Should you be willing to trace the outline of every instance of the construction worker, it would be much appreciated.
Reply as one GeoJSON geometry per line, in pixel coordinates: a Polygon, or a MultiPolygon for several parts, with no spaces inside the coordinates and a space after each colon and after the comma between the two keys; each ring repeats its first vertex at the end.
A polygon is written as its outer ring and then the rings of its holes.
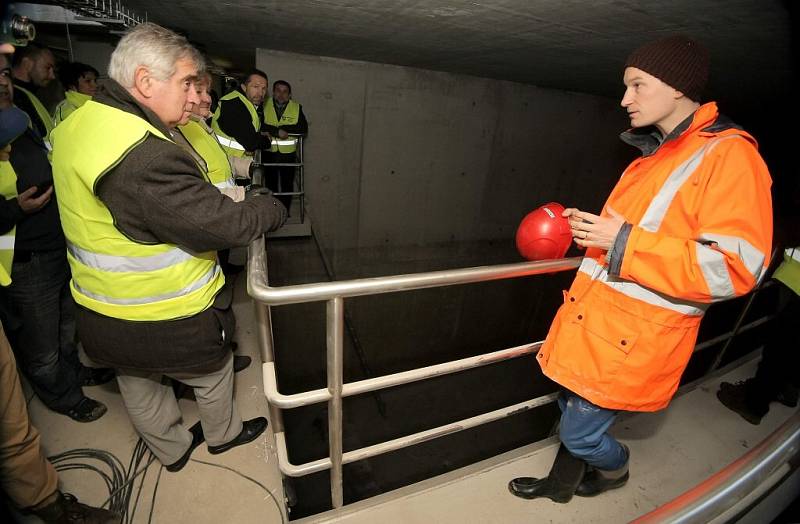
{"type": "Polygon", "coordinates": [[[46,147],[50,148],[48,137],[53,127],[52,116],[36,95],[38,89],[46,87],[49,83],[55,79],[55,58],[53,54],[48,48],[34,44],[18,48],[14,54],[12,69],[14,88],[14,104],[28,114],[34,128],[44,140],[46,147]]]}
{"type": "Polygon", "coordinates": [[[708,52],[695,41],[678,35],[650,43],[634,51],[625,62],[623,106],[633,128],[620,137],[643,152],[622,175],[599,215],[572,208],[565,210],[576,244],[588,250],[537,357],[543,373],[564,388],[558,402],[562,412],[559,436],[562,444],[547,478],[520,477],[509,482],[511,493],[524,498],[546,497],[564,504],[574,495],[591,496],[625,485],[629,477],[630,450],[607,433],[619,411],[655,411],[667,407],[693,351],[700,322],[709,304],[747,294],[763,276],[769,262],[772,232],[771,178],[753,137],[718,112],[715,102],[699,103],[708,75],[708,52]]]}
{"type": "MultiPolygon", "coordinates": [[[[266,162],[284,164],[297,162],[297,136],[308,134],[308,124],[301,105],[292,99],[291,85],[283,80],[278,80],[273,85],[273,94],[265,104],[264,114],[265,130],[271,137],[271,147],[266,162]]],[[[293,192],[296,168],[292,166],[276,166],[269,169],[266,186],[277,193],[293,192]]],[[[276,195],[289,212],[292,199],[291,195],[276,195]]]]}
{"type": "Polygon", "coordinates": [[[116,368],[119,388],[133,425],[156,457],[173,473],[183,468],[196,447],[205,440],[214,455],[256,439],[268,425],[264,416],[242,422],[233,398],[233,361],[230,345],[234,332],[231,307],[232,293],[217,263],[217,249],[246,245],[259,236],[282,225],[286,213],[281,203],[267,195],[250,194],[243,202],[235,202],[213,187],[192,156],[171,138],[177,125],[188,117],[192,104],[200,103],[193,85],[203,67],[203,59],[184,37],[149,22],[134,27],[122,38],[112,54],[108,70],[109,78],[94,97],[53,130],[53,167],[59,210],[68,243],[72,293],[78,305],[78,331],[87,355],[95,361],[116,368]],[[165,376],[193,387],[201,423],[187,428],[171,386],[161,380],[165,376]]]}
{"type": "Polygon", "coordinates": [[[267,74],[254,68],[245,78],[240,89],[235,89],[221,98],[212,120],[212,126],[220,143],[229,155],[240,157],[247,155],[252,155],[254,151],[268,149],[270,140],[266,133],[262,133],[263,108],[262,104],[267,91],[268,81],[267,74]]]}
{"type": "Polygon", "coordinates": [[[97,89],[97,79],[99,75],[98,71],[92,66],[78,62],[72,62],[61,67],[59,71],[59,78],[65,91],[65,99],[60,102],[54,111],[53,118],[53,125],[56,126],[75,110],[93,97],[97,89]]]}

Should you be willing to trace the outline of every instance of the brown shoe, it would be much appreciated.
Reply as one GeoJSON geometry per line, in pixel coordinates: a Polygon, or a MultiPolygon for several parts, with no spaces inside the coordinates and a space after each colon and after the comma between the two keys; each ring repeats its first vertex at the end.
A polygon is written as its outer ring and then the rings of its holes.
{"type": "Polygon", "coordinates": [[[51,524],[119,524],[121,521],[121,516],[109,510],[86,505],[79,502],[72,494],[57,492],[57,499],[53,502],[41,508],[31,511],[46,523],[51,524]]]}

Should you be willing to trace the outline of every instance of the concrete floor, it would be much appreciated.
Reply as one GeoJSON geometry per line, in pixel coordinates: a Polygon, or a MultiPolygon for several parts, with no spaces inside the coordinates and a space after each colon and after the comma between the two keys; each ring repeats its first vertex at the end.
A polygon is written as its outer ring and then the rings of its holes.
{"type": "MultiPolygon", "coordinates": [[[[283,503],[283,490],[277,468],[272,432],[268,430],[263,436],[253,442],[220,455],[210,455],[205,445],[198,447],[186,467],[177,474],[161,470],[158,486],[155,490],[161,464],[156,460],[146,468],[145,480],[132,522],[211,523],[279,523],[283,520],[276,501],[283,503]],[[201,461],[229,468],[234,471],[199,462],[201,461]]],[[[45,453],[50,456],[78,448],[90,448],[110,451],[127,467],[138,437],[131,425],[115,382],[85,389],[85,394],[106,404],[109,412],[95,422],[82,424],[48,410],[25,385],[33,424],[40,430],[45,453]]],[[[255,333],[249,326],[254,326],[253,306],[246,293],[245,276],[242,272],[237,279],[234,308],[237,320],[238,353],[252,356],[253,362],[250,367],[236,375],[235,397],[242,419],[269,415],[263,393],[261,369],[255,333]]],[[[59,473],[61,490],[76,495],[80,501],[94,505],[101,505],[109,497],[109,490],[98,474],[84,469],[59,473]]],[[[198,420],[196,403],[192,400],[180,399],[180,407],[189,426],[198,420]]],[[[25,524],[39,522],[36,517],[19,517],[25,524]]],[[[142,463],[143,468],[150,456],[149,452],[142,463]]],[[[131,500],[131,509],[136,495],[135,490],[131,500]]],[[[81,460],[99,465],[97,461],[81,460]]],[[[135,486],[138,491],[138,477],[135,486]]]]}

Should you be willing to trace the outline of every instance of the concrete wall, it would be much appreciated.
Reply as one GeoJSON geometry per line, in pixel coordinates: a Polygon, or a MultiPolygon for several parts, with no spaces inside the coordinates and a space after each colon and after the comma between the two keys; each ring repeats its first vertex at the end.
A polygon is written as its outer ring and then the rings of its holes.
{"type": "Polygon", "coordinates": [[[377,249],[402,250],[412,247],[502,239],[513,241],[514,230],[525,213],[545,202],[556,201],[597,211],[622,168],[635,153],[616,138],[628,121],[614,99],[544,89],[508,82],[387,65],[304,55],[258,49],[256,66],[269,74],[270,82],[282,78],[292,83],[294,98],[302,104],[311,127],[306,146],[306,189],[313,222],[333,260],[338,277],[359,272],[358,252],[377,249]]]}

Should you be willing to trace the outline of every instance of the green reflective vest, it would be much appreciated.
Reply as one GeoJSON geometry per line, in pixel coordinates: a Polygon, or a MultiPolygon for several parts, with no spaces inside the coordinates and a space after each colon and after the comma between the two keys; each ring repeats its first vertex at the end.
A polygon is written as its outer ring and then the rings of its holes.
{"type": "Polygon", "coordinates": [[[213,115],[211,127],[215,132],[220,143],[228,155],[242,157],[246,155],[245,147],[239,143],[236,139],[223,132],[219,126],[218,122],[221,112],[222,102],[227,100],[240,99],[247,109],[251,117],[254,130],[258,133],[261,123],[256,108],[250,100],[239,90],[235,90],[220,98],[217,108],[213,115]]]}
{"type": "Polygon", "coordinates": [[[177,128],[197,153],[206,162],[206,171],[209,181],[218,188],[235,187],[231,166],[226,153],[213,134],[208,132],[203,124],[191,120],[186,124],[177,128]]]}
{"type": "Polygon", "coordinates": [[[46,135],[42,137],[49,152],[52,148],[48,137],[53,129],[53,122],[49,113],[39,99],[33,93],[26,89],[15,84],[14,85],[14,89],[19,91],[26,95],[26,96],[30,101],[36,112],[38,117],[43,123],[46,129],[46,135]]]}
{"type": "Polygon", "coordinates": [[[56,126],[68,116],[87,101],[91,100],[91,96],[72,90],[70,90],[65,93],[66,98],[59,103],[54,111],[53,120],[53,126],[56,126]]]}
{"type": "Polygon", "coordinates": [[[144,244],[128,238],[116,228],[113,217],[96,193],[97,182],[150,135],[163,140],[170,140],[141,117],[89,100],[54,130],[53,172],[62,226],[67,240],[68,259],[72,273],[71,292],[77,303],[103,315],[131,321],[162,321],[192,316],[210,307],[225,282],[216,260],[216,252],[191,253],[173,244],[144,244]]]}
{"type": "MultiPolygon", "coordinates": [[[[8,286],[11,282],[11,275],[14,252],[15,236],[15,226],[11,230],[0,235],[0,286],[8,286]]],[[[0,195],[7,200],[17,198],[17,178],[14,170],[9,161],[0,161],[0,195]]]]}
{"type": "MultiPolygon", "coordinates": [[[[272,96],[266,102],[264,113],[264,120],[266,124],[274,127],[278,127],[297,124],[299,120],[300,106],[297,102],[290,99],[280,119],[277,118],[272,96]]],[[[271,152],[291,153],[296,152],[297,138],[291,136],[283,139],[276,137],[272,137],[271,148],[271,152]]]]}
{"type": "Polygon", "coordinates": [[[773,278],[783,283],[800,296],[800,247],[785,248],[784,255],[784,259],[773,275],[773,278]]]}

